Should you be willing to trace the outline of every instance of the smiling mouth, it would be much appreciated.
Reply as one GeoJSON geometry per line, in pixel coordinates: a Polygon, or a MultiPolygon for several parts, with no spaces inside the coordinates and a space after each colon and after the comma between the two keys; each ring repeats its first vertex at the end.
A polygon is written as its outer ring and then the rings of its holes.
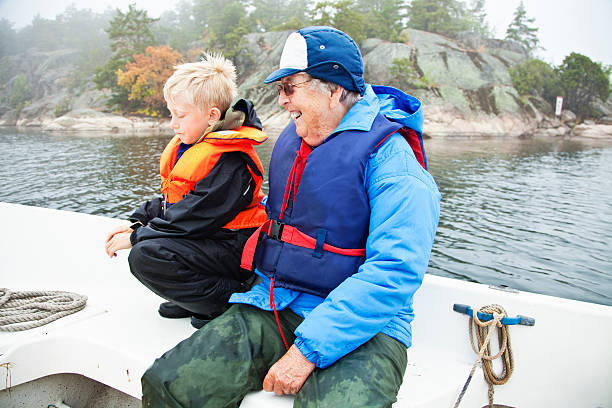
{"type": "Polygon", "coordinates": [[[290,114],[292,119],[295,120],[301,117],[302,115],[302,113],[300,112],[291,112],[290,114]]]}

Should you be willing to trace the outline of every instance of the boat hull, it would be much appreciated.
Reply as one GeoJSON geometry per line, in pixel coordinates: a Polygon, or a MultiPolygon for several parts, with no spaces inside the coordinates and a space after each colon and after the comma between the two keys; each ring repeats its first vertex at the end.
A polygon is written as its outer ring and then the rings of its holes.
{"type": "MultiPolygon", "coordinates": [[[[122,251],[117,258],[109,259],[104,252],[104,239],[109,230],[125,221],[78,213],[0,203],[3,231],[0,237],[0,285],[14,291],[43,290],[65,290],[88,296],[88,304],[84,310],[36,329],[13,333],[0,333],[0,390],[59,373],[71,373],[85,376],[136,398],[141,398],[140,377],[155,359],[194,331],[187,319],[164,319],[157,315],[157,308],[162,299],[150,292],[131,275],[127,261],[127,251],[122,251]]],[[[495,388],[495,403],[518,407],[612,407],[612,307],[523,292],[501,290],[487,286],[437,276],[427,275],[415,298],[415,318],[413,330],[413,346],[408,351],[408,366],[395,407],[432,407],[452,406],[462,387],[476,358],[468,337],[468,316],[453,312],[453,304],[460,303],[477,308],[490,304],[500,304],[513,316],[518,314],[533,317],[536,326],[510,326],[510,336],[514,353],[514,372],[508,383],[495,388]]],[[[481,407],[487,403],[487,387],[479,367],[460,406],[481,407]]],[[[291,407],[292,397],[277,397],[264,391],[248,394],[242,407],[291,407]]]]}

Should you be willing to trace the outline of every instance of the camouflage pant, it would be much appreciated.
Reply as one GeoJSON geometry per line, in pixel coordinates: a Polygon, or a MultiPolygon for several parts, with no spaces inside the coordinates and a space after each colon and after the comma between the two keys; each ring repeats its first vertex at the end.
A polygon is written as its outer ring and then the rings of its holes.
{"type": "MultiPolygon", "coordinates": [[[[234,305],[230,309],[158,359],[142,378],[143,396],[143,407],[159,408],[164,407],[238,407],[247,392],[261,390],[264,377],[272,365],[285,354],[286,350],[280,336],[274,314],[246,305],[234,305]]],[[[407,362],[405,346],[384,334],[378,334],[374,338],[326,369],[315,369],[295,398],[294,407],[391,407],[399,390],[407,362]]],[[[293,332],[303,319],[287,309],[279,312],[279,318],[289,345],[295,340],[293,332]]]]}

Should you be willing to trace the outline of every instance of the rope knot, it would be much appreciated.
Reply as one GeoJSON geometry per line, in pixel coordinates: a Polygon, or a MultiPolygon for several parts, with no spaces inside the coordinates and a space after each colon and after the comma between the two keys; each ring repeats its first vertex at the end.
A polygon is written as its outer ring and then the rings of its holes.
{"type": "Polygon", "coordinates": [[[505,316],[505,315],[500,313],[494,312],[493,315],[493,321],[497,323],[496,324],[498,328],[500,328],[504,325],[501,322],[501,321],[505,316]]]}
{"type": "Polygon", "coordinates": [[[494,315],[491,320],[484,322],[479,319],[477,315],[478,311],[474,309],[468,324],[469,335],[471,344],[474,351],[478,356],[474,364],[466,382],[454,406],[456,408],[458,407],[477,366],[482,361],[483,372],[485,379],[489,387],[488,395],[489,401],[489,405],[493,407],[493,401],[494,391],[493,386],[505,384],[509,379],[513,370],[513,357],[509,337],[508,329],[501,321],[507,314],[503,307],[497,304],[493,304],[480,308],[479,312],[494,315]],[[491,355],[490,341],[494,331],[497,331],[500,350],[497,354],[491,355]],[[500,357],[502,358],[502,372],[498,375],[492,371],[491,362],[500,357]],[[474,339],[475,332],[478,346],[476,346],[474,339]]]}

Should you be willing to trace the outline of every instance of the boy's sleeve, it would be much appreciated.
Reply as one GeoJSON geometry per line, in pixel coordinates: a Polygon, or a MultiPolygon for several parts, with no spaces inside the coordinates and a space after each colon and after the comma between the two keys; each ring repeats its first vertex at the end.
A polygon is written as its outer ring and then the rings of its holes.
{"type": "Polygon", "coordinates": [[[203,238],[213,233],[230,221],[252,201],[255,183],[248,169],[246,160],[242,157],[243,153],[237,152],[224,153],[208,175],[197,183],[192,191],[181,200],[166,209],[165,218],[153,218],[145,227],[139,228],[131,235],[132,244],[146,239],[167,237],[203,238]]]}
{"type": "Polygon", "coordinates": [[[134,211],[133,215],[130,215],[129,220],[134,223],[139,221],[144,225],[146,225],[153,219],[157,217],[161,217],[161,210],[162,200],[160,196],[155,198],[147,201],[134,211]]]}

